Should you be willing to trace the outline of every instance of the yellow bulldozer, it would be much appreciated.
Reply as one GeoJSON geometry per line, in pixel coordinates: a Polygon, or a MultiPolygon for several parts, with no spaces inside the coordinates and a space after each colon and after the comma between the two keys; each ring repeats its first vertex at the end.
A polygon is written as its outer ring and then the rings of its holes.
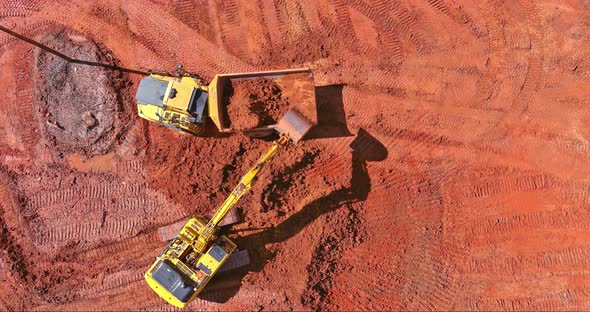
{"type": "MultiPolygon", "coordinates": [[[[229,83],[240,80],[261,78],[272,79],[281,89],[284,95],[297,100],[296,104],[299,109],[308,112],[306,119],[315,119],[315,97],[313,77],[310,69],[306,68],[296,69],[227,74],[219,74],[215,76],[210,84],[206,85],[202,79],[194,76],[182,76],[174,77],[153,74],[141,80],[136,95],[139,116],[167,127],[197,135],[203,135],[207,117],[213,121],[220,132],[233,132],[232,128],[228,127],[227,112],[224,99],[225,89],[229,83]]],[[[251,136],[257,136],[263,133],[270,133],[268,127],[257,129],[245,129],[244,133],[251,136]]]]}

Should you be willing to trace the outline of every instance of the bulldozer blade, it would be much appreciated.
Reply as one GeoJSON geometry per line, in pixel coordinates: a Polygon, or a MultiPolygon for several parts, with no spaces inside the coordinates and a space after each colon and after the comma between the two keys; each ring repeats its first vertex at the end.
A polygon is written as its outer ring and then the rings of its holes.
{"type": "MultiPolygon", "coordinates": [[[[209,85],[208,88],[209,95],[208,114],[211,119],[216,125],[220,132],[232,132],[228,125],[226,110],[224,106],[224,95],[225,89],[229,82],[247,79],[264,78],[271,79],[279,85],[282,91],[282,95],[288,98],[291,106],[296,108],[301,113],[313,124],[317,124],[317,114],[315,96],[315,89],[313,75],[310,69],[306,68],[295,69],[227,74],[216,75],[209,85]]],[[[262,136],[261,135],[252,134],[256,136],[262,136]]]]}
{"type": "Polygon", "coordinates": [[[300,113],[296,109],[291,108],[287,112],[279,121],[275,128],[275,129],[279,134],[288,136],[292,140],[294,144],[297,144],[314,125],[313,123],[306,118],[300,113]]]}

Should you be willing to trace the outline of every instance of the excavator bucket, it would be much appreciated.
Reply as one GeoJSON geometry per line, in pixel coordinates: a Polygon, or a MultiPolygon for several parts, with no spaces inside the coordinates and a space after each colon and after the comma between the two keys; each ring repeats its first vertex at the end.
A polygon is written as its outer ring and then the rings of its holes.
{"type": "MultiPolygon", "coordinates": [[[[289,102],[289,107],[297,110],[300,116],[312,125],[317,124],[317,116],[315,96],[315,89],[313,77],[311,70],[307,68],[295,69],[271,71],[225,74],[216,75],[208,87],[209,95],[209,116],[216,125],[220,132],[232,132],[231,127],[229,129],[226,111],[224,93],[228,84],[234,81],[248,79],[263,78],[272,79],[281,88],[282,96],[288,98],[289,102]]],[[[295,142],[302,138],[296,132],[290,131],[286,133],[293,136],[295,142]]],[[[285,115],[284,125],[287,125],[287,120],[295,120],[293,115],[289,116],[285,115]]],[[[284,129],[294,129],[286,126],[284,129]]],[[[302,128],[294,127],[300,131],[302,128]]]]}
{"type": "Polygon", "coordinates": [[[289,137],[294,144],[297,144],[314,125],[305,117],[295,109],[291,108],[287,112],[279,121],[274,129],[280,134],[289,137]]]}

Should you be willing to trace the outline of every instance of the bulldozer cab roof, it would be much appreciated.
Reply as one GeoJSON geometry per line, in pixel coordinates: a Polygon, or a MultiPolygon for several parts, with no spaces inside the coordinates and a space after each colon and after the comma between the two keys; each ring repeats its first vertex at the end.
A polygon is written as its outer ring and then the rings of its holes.
{"type": "Polygon", "coordinates": [[[150,104],[155,105],[159,107],[164,107],[163,100],[168,84],[168,82],[159,80],[151,77],[147,77],[141,80],[136,95],[136,99],[139,104],[150,104]]]}

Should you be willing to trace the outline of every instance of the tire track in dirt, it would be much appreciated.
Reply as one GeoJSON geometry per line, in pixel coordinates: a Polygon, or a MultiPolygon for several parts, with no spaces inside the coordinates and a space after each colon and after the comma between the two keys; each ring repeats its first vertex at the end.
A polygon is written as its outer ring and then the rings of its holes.
{"type": "MultiPolygon", "coordinates": [[[[116,255],[122,258],[127,257],[131,257],[128,259],[133,259],[145,254],[145,250],[150,250],[156,246],[160,246],[164,247],[165,244],[161,242],[160,236],[155,229],[151,230],[145,230],[136,236],[119,241],[99,246],[90,250],[76,252],[74,255],[77,261],[84,263],[96,259],[111,259],[115,255],[116,255]]],[[[110,264],[106,264],[107,268],[110,264]]]]}
{"type": "Polygon", "coordinates": [[[0,17],[4,18],[5,17],[22,17],[27,16],[31,14],[40,10],[39,2],[34,0],[28,1],[23,3],[23,1],[18,1],[10,0],[4,2],[0,4],[0,17]]]}
{"type": "Polygon", "coordinates": [[[531,192],[539,189],[552,188],[558,185],[553,177],[543,174],[527,176],[520,176],[510,179],[501,179],[479,185],[471,186],[471,191],[469,195],[466,194],[466,198],[480,198],[515,192],[531,192]]]}
{"type": "Polygon", "coordinates": [[[242,72],[254,71],[255,68],[236,57],[230,53],[214,45],[198,33],[195,32],[187,26],[178,25],[166,16],[157,16],[150,13],[161,9],[155,4],[146,0],[142,0],[142,6],[133,6],[128,13],[132,21],[142,20],[144,16],[150,16],[151,20],[149,24],[143,23],[147,30],[151,29],[155,27],[159,29],[156,33],[160,32],[164,29],[175,29],[175,36],[171,38],[165,34],[161,39],[163,44],[170,47],[176,47],[170,58],[175,60],[170,69],[174,68],[177,64],[176,63],[182,62],[186,70],[193,71],[206,78],[211,78],[217,73],[242,72]],[[195,59],[195,55],[200,56],[195,59]]]}
{"type": "Polygon", "coordinates": [[[99,239],[100,237],[107,236],[111,237],[115,236],[131,236],[137,233],[145,223],[143,220],[132,219],[130,220],[119,220],[112,222],[108,222],[103,225],[100,223],[80,223],[59,227],[51,227],[45,231],[40,231],[36,232],[36,244],[42,244],[57,243],[66,244],[73,241],[99,239]]]}
{"type": "Polygon", "coordinates": [[[31,196],[28,201],[28,205],[34,209],[38,209],[42,207],[48,207],[66,203],[70,203],[74,202],[79,198],[96,199],[117,198],[126,195],[141,194],[146,186],[142,183],[135,183],[115,185],[113,182],[108,184],[98,184],[75,187],[64,188],[51,191],[41,191],[31,196]]]}
{"type": "Polygon", "coordinates": [[[171,4],[171,8],[172,14],[189,27],[199,33],[203,35],[212,43],[216,43],[215,35],[210,18],[210,9],[207,0],[174,0],[171,4]]]}
{"type": "Polygon", "coordinates": [[[469,260],[468,271],[465,273],[475,274],[490,273],[506,273],[511,274],[527,272],[538,272],[538,274],[550,270],[553,272],[558,272],[562,270],[567,271],[571,268],[582,268],[587,267],[590,261],[590,246],[586,247],[572,247],[564,248],[560,250],[523,255],[511,257],[473,257],[469,260]]]}
{"type": "MultiPolygon", "coordinates": [[[[387,60],[389,65],[397,64],[396,65],[402,64],[404,59],[402,42],[399,40],[395,29],[397,24],[386,12],[386,5],[382,2],[377,7],[360,0],[355,0],[351,2],[350,6],[368,18],[376,24],[379,36],[383,36],[382,38],[385,50],[381,51],[373,51],[367,48],[366,53],[372,57],[376,57],[385,53],[392,53],[387,60]]],[[[357,39],[362,39],[357,36],[357,39]]]]}
{"type": "Polygon", "coordinates": [[[239,8],[236,0],[226,0],[222,1],[215,1],[214,3],[218,16],[219,27],[222,34],[221,36],[225,49],[242,60],[247,59],[249,53],[248,49],[247,34],[247,26],[243,23],[239,8]]]}
{"type": "Polygon", "coordinates": [[[285,35],[284,22],[280,18],[280,12],[278,12],[277,6],[282,4],[280,1],[260,0],[261,12],[262,24],[268,37],[269,45],[279,45],[284,43],[285,39],[285,35]]]}
{"type": "Polygon", "coordinates": [[[558,209],[547,211],[541,211],[504,217],[500,216],[491,218],[481,218],[468,226],[467,232],[473,234],[473,239],[486,238],[487,241],[493,241],[495,242],[516,237],[512,234],[520,232],[526,229],[584,229],[589,227],[590,215],[577,213],[579,211],[567,209],[558,209]]]}

